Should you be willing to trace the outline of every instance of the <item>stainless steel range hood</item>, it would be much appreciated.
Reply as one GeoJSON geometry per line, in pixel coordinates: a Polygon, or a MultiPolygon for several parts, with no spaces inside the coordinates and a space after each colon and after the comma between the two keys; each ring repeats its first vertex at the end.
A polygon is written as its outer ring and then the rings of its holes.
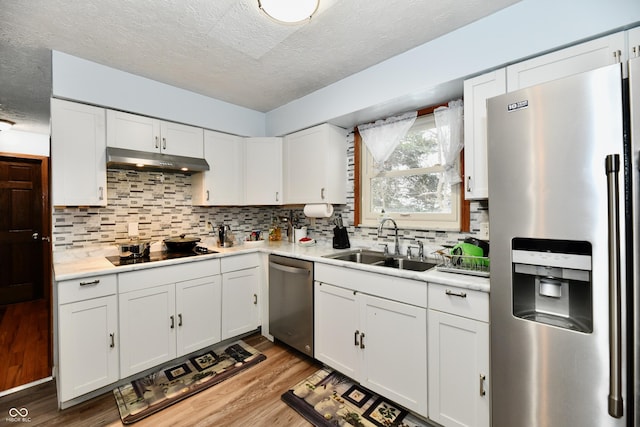
{"type": "Polygon", "coordinates": [[[107,167],[126,169],[177,171],[182,172],[195,172],[208,171],[210,168],[205,159],[172,155],[111,147],[107,147],[106,155],[107,159],[107,167]]]}

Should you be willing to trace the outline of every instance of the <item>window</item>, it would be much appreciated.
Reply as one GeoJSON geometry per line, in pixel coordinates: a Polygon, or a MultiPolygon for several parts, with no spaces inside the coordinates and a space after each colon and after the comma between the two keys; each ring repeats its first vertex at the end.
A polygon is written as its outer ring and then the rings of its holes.
{"type": "Polygon", "coordinates": [[[400,142],[387,161],[376,165],[365,144],[361,144],[361,225],[377,226],[383,211],[385,216],[392,217],[400,226],[415,229],[460,230],[460,184],[448,185],[445,180],[433,113],[419,116],[407,134],[400,142]]]}

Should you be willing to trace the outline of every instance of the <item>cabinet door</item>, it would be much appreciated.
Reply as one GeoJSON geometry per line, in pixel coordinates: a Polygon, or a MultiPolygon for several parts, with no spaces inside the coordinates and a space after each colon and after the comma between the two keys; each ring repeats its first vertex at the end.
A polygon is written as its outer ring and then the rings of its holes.
{"type": "Polygon", "coordinates": [[[362,301],[361,336],[361,346],[364,356],[364,364],[360,378],[360,384],[422,415],[427,416],[427,309],[371,296],[361,294],[362,301]]]}
{"type": "Polygon", "coordinates": [[[488,427],[490,423],[489,372],[489,324],[434,310],[428,311],[429,362],[429,418],[446,427],[461,427],[465,426],[488,427]]]}
{"type": "Polygon", "coordinates": [[[502,68],[480,76],[464,81],[464,144],[465,198],[469,200],[474,199],[486,199],[488,195],[487,147],[487,117],[486,100],[491,97],[506,93],[506,70],[502,68]]]}
{"type": "Polygon", "coordinates": [[[176,336],[177,320],[175,316],[175,285],[171,284],[125,293],[119,295],[119,301],[121,336],[120,363],[121,377],[126,377],[157,365],[176,357],[176,336]]]}
{"type": "Polygon", "coordinates": [[[282,138],[246,138],[245,143],[245,204],[250,205],[280,205],[283,203],[282,158],[282,138]]]}
{"type": "Polygon", "coordinates": [[[198,158],[203,158],[204,154],[203,147],[204,129],[177,123],[160,121],[161,148],[161,152],[167,154],[175,155],[198,158]]]}
{"type": "Polygon", "coordinates": [[[115,294],[114,295],[61,305],[59,309],[59,373],[58,377],[59,401],[63,402],[115,382],[119,379],[118,365],[117,324],[117,303],[115,294]]]}
{"type": "Polygon", "coordinates": [[[176,283],[176,310],[177,342],[177,355],[181,356],[198,350],[221,341],[221,281],[220,276],[211,276],[203,278],[176,283]]]}
{"type": "Polygon", "coordinates": [[[107,146],[112,147],[150,152],[159,152],[161,144],[160,137],[160,122],[158,119],[112,110],[107,110],[107,146]]]}
{"type": "Polygon", "coordinates": [[[619,62],[626,59],[625,40],[625,34],[621,32],[557,51],[515,64],[507,67],[507,90],[512,91],[545,82],[592,70],[604,66],[619,62]]]}
{"type": "Polygon", "coordinates": [[[288,135],[284,139],[284,191],[286,204],[319,203],[327,203],[342,204],[346,203],[346,131],[329,124],[325,124],[288,135]]]}
{"type": "Polygon", "coordinates": [[[636,58],[640,57],[640,27],[636,27],[628,31],[628,43],[629,49],[628,51],[629,59],[636,58]]]}
{"type": "Polygon", "coordinates": [[[353,291],[318,282],[314,283],[314,348],[315,358],[349,377],[357,379],[360,371],[362,352],[360,348],[359,309],[356,293],[353,291]]]}
{"type": "Polygon", "coordinates": [[[210,171],[192,174],[192,184],[193,204],[201,206],[223,206],[228,205],[235,206],[244,204],[244,140],[240,137],[207,130],[204,134],[204,157],[210,165],[210,171]]]}
{"type": "Polygon", "coordinates": [[[56,99],[51,99],[51,154],[52,176],[52,205],[87,206],[106,206],[107,202],[106,183],[106,146],[105,123],[105,109],[56,99]]]}
{"type": "Polygon", "coordinates": [[[259,280],[258,268],[247,269],[222,274],[222,339],[228,339],[253,330],[260,326],[258,298],[259,280]]]}

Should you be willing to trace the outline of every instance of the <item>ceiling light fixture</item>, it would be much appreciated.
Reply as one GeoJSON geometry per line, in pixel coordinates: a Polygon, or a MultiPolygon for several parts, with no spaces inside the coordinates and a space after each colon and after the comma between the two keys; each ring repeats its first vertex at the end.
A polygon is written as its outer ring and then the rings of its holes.
{"type": "Polygon", "coordinates": [[[319,0],[258,0],[258,6],[266,15],[275,20],[282,23],[293,24],[298,24],[310,20],[313,15],[317,10],[319,5],[319,0]]]}
{"type": "Polygon", "coordinates": [[[0,131],[2,131],[9,130],[15,123],[11,121],[4,119],[0,119],[0,131]]]}

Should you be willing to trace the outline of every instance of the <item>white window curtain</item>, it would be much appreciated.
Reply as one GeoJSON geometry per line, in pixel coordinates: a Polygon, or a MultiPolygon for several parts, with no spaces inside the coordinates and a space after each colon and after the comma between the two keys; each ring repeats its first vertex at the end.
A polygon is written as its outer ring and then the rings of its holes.
{"type": "Polygon", "coordinates": [[[440,145],[441,163],[445,169],[445,180],[451,185],[456,184],[461,182],[460,174],[456,162],[464,145],[463,138],[463,104],[462,100],[456,100],[448,103],[448,107],[440,107],[434,110],[434,115],[438,139],[440,145]]]}
{"type": "Polygon", "coordinates": [[[372,155],[374,160],[376,169],[380,169],[380,165],[389,158],[401,140],[407,133],[414,123],[417,116],[417,111],[413,111],[401,115],[388,118],[384,120],[379,120],[374,123],[359,125],[358,129],[363,141],[372,155]]]}

